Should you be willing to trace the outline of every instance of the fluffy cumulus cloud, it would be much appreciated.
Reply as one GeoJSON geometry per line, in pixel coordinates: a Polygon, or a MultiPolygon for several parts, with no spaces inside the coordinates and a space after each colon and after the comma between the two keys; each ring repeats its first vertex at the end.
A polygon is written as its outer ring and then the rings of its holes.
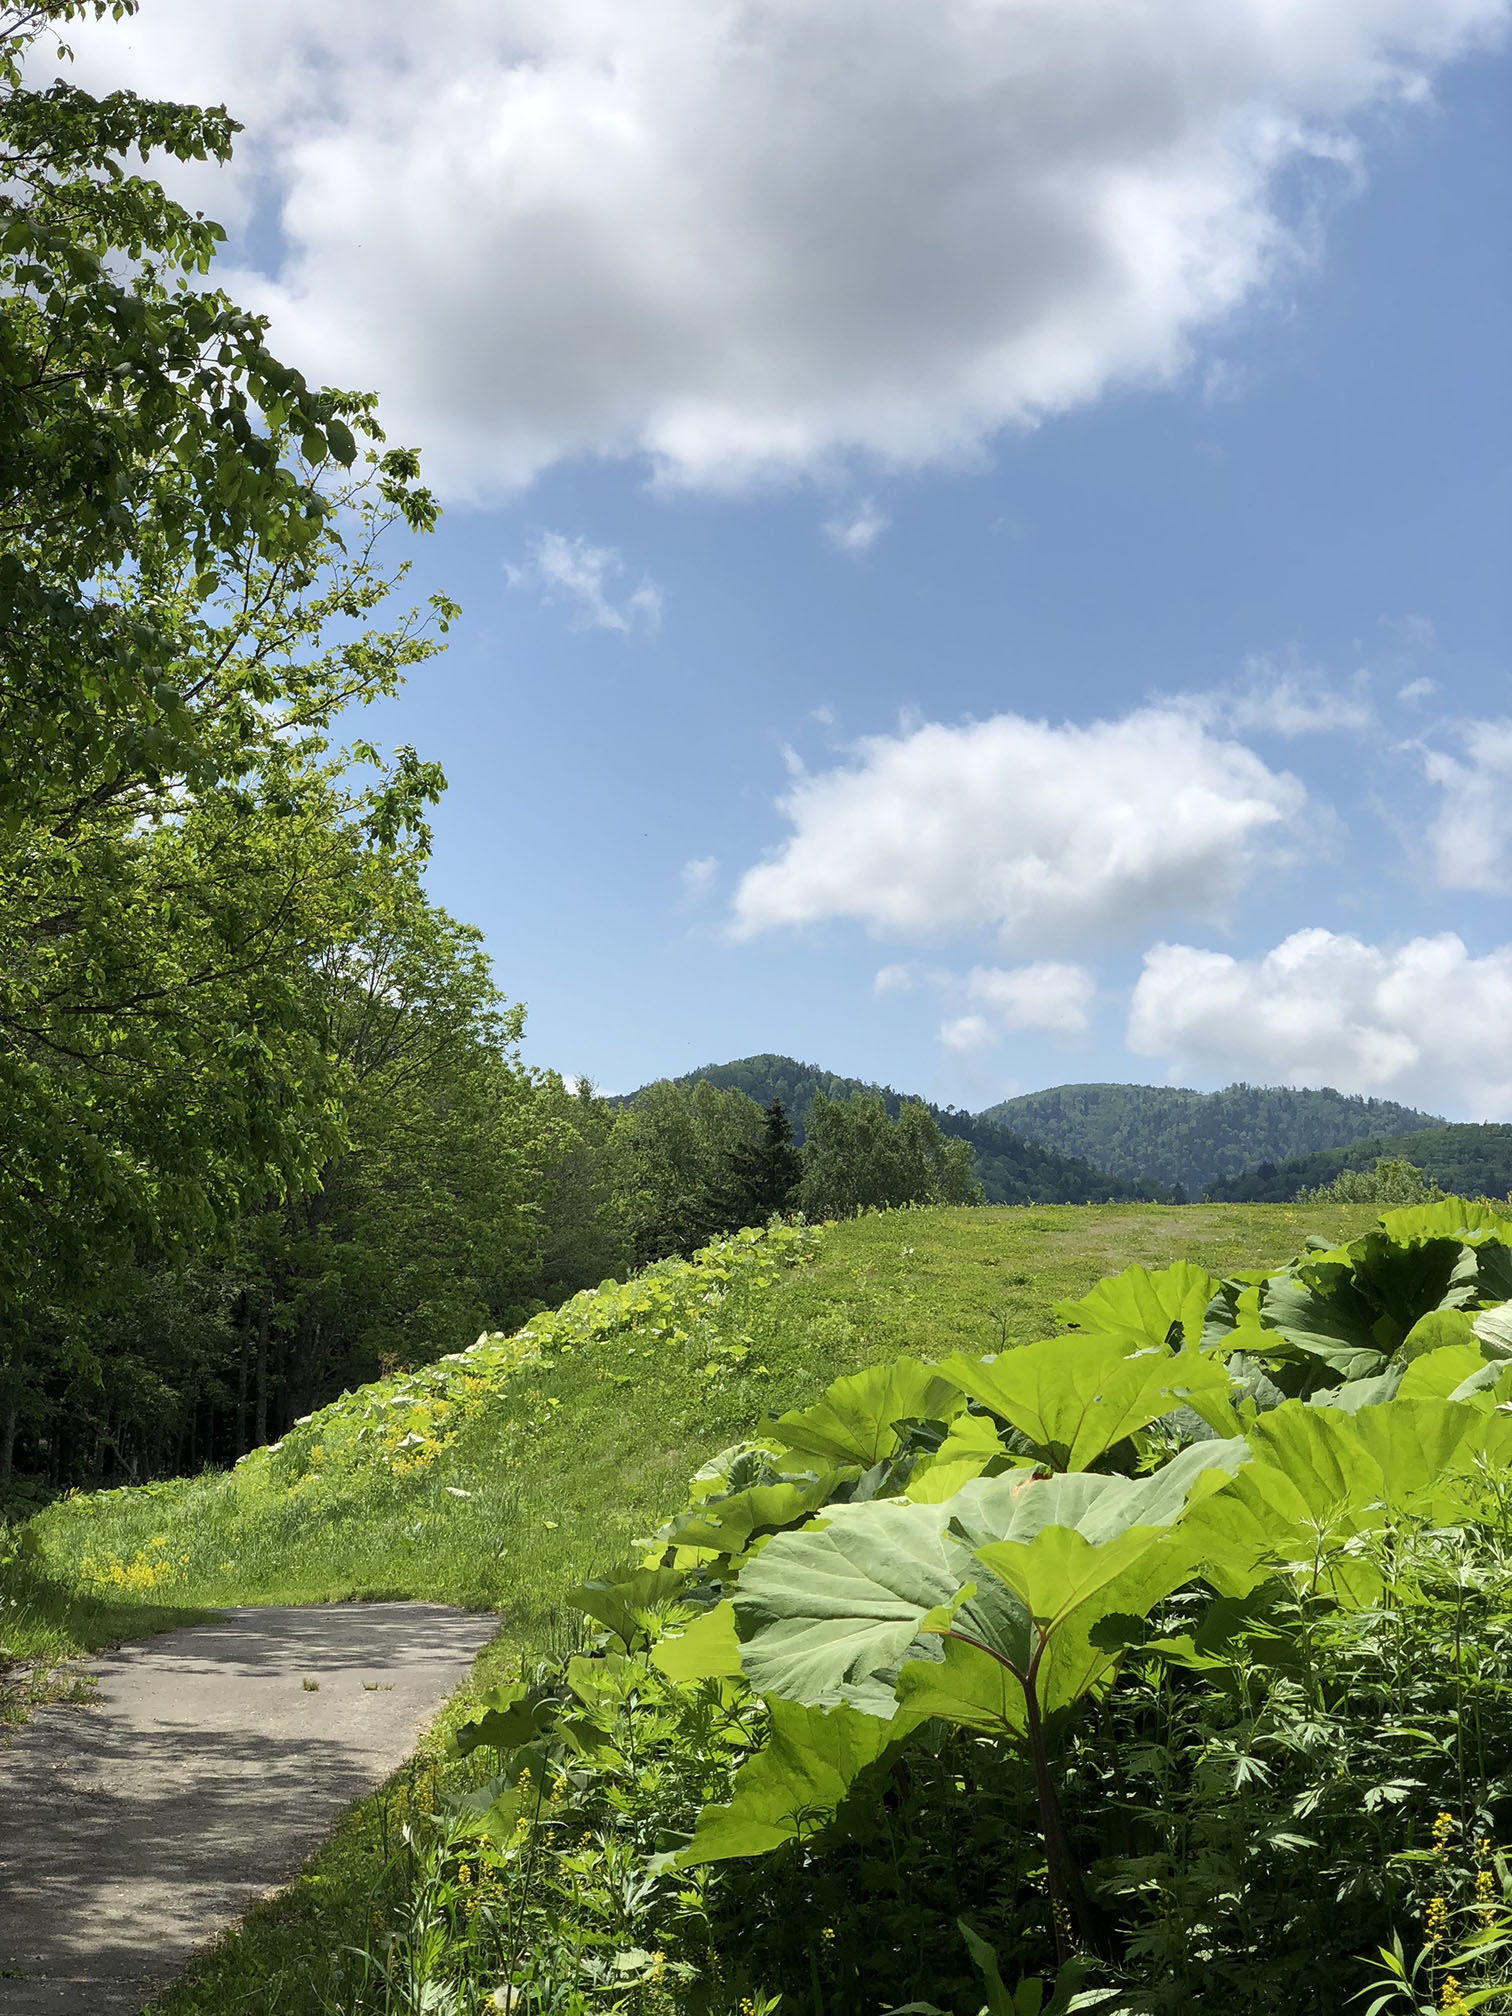
{"type": "Polygon", "coordinates": [[[1078,964],[1042,961],[1015,968],[976,967],[966,976],[964,991],[972,1011],[941,1024],[940,1036],[946,1047],[965,1054],[987,1048],[1009,1035],[1032,1031],[1077,1035],[1086,1029],[1088,1008],[1097,989],[1091,973],[1078,964]]]}
{"type": "Polygon", "coordinates": [[[1335,1085],[1341,1090],[1395,1096],[1459,1117],[1502,1120],[1512,1117],[1512,1055],[1506,1035],[1512,1024],[1512,944],[1475,958],[1456,934],[1447,933],[1387,949],[1323,929],[1306,929],[1259,958],[1238,958],[1185,945],[1159,944],[1148,953],[1132,1001],[1127,1041],[1133,1052],[1166,1059],[1173,1076],[1335,1085]]]}
{"type": "Polygon", "coordinates": [[[195,175],[195,198],[250,229],[240,292],[273,314],[280,347],[330,382],[377,387],[398,434],[428,446],[432,469],[452,491],[487,493],[578,453],[647,454],[670,481],[719,485],[825,467],[856,452],[902,467],[974,451],[994,430],[1085,402],[1113,381],[1158,380],[1182,368],[1194,340],[1270,280],[1294,249],[1283,196],[1307,160],[1354,160],[1356,129],[1369,112],[1423,95],[1434,70],[1505,26],[1508,0],[826,0],[437,0],[424,10],[399,0],[154,0],[133,23],[73,30],[84,80],[228,103],[248,127],[233,179],[195,175]]]}
{"type": "Polygon", "coordinates": [[[571,611],[573,628],[612,630],[626,634],[637,628],[654,631],[660,626],[662,607],[661,589],[647,579],[616,600],[617,581],[627,570],[617,548],[595,546],[582,537],[547,530],[532,543],[526,563],[505,566],[511,587],[537,587],[547,601],[565,604],[571,611]]]}
{"type": "Polygon", "coordinates": [[[779,804],[794,829],[785,846],[742,876],[731,926],[739,938],[778,926],[854,918],[881,934],[925,940],[992,929],[1009,946],[1051,951],[1095,936],[1141,930],[1176,911],[1219,916],[1238,893],[1259,853],[1303,808],[1304,790],[1292,775],[1270,770],[1250,749],[1213,735],[1185,710],[1149,708],[1115,721],[1055,726],[1009,714],[962,726],[927,724],[896,736],[867,738],[849,765],[797,779],[779,804]]]}
{"type": "Polygon", "coordinates": [[[1504,895],[1512,892],[1512,719],[1472,725],[1464,731],[1462,757],[1431,750],[1424,758],[1428,779],[1444,793],[1428,834],[1437,879],[1444,888],[1504,895]]]}

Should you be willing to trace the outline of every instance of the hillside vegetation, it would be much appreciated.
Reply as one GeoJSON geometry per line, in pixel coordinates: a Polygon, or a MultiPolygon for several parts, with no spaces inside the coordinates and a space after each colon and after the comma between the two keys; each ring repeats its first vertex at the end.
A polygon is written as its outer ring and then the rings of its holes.
{"type": "MultiPolygon", "coordinates": [[[[970,1144],[973,1152],[972,1173],[990,1204],[1095,1203],[1118,1201],[1171,1201],[1170,1185],[1137,1174],[1112,1174],[1078,1151],[1071,1153],[1026,1139],[1023,1132],[989,1114],[980,1116],[929,1104],[929,1110],[942,1132],[970,1144]]],[[[797,1139],[802,1140],[807,1119],[816,1097],[832,1102],[879,1094],[894,1118],[911,1097],[890,1087],[839,1076],[782,1055],[763,1054],[720,1065],[706,1065],[674,1082],[680,1085],[708,1084],[721,1089],[739,1091],[763,1106],[778,1097],[789,1113],[797,1139]]]]}
{"type": "Polygon", "coordinates": [[[1063,1086],[1010,1099],[986,1110],[978,1119],[1003,1125],[1061,1154],[1082,1157],[1126,1181],[1178,1186],[1195,1199],[1220,1179],[1236,1177],[1255,1166],[1439,1126],[1437,1117],[1386,1101],[1341,1094],[1330,1088],[1259,1087],[1240,1083],[1211,1094],[1171,1087],[1100,1084],[1063,1086]]]}
{"type": "Polygon", "coordinates": [[[1364,1139],[1342,1148],[1260,1165],[1211,1185],[1208,1193],[1214,1201],[1289,1202],[1303,1190],[1329,1186],[1345,1171],[1368,1171],[1382,1158],[1405,1158],[1442,1190],[1458,1195],[1504,1197],[1512,1193],[1512,1125],[1497,1123],[1445,1124],[1417,1132],[1364,1139]]]}

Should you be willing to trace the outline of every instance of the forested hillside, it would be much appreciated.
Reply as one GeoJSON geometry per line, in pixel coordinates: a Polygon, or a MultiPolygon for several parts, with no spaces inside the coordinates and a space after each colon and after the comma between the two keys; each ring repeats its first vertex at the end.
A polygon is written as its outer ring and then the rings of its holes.
{"type": "Polygon", "coordinates": [[[1220,1201],[1288,1202],[1304,1190],[1330,1184],[1345,1170],[1370,1171],[1380,1157],[1404,1158],[1421,1170],[1426,1178],[1447,1192],[1468,1196],[1504,1197],[1512,1193],[1512,1124],[1447,1124],[1419,1132],[1366,1139],[1341,1148],[1275,1162],[1265,1162],[1234,1177],[1219,1180],[1208,1188],[1208,1197],[1220,1201]]]}
{"type": "Polygon", "coordinates": [[[1014,1098],[987,1109],[979,1118],[1005,1126],[1064,1155],[1082,1156],[1123,1180],[1181,1186],[1189,1196],[1200,1197],[1214,1181],[1237,1176],[1259,1164],[1348,1147],[1369,1137],[1391,1137],[1443,1124],[1438,1117],[1382,1100],[1342,1094],[1330,1088],[1263,1087],[1239,1083],[1212,1094],[1171,1087],[1108,1084],[1068,1085],[1014,1098]]]}
{"type": "MultiPolygon", "coordinates": [[[[990,1114],[980,1116],[930,1105],[929,1110],[942,1132],[970,1144],[973,1154],[972,1171],[987,1203],[1170,1201],[1171,1186],[1134,1177],[1115,1176],[1081,1156],[1036,1143],[990,1114]]],[[[675,1082],[682,1085],[701,1083],[741,1092],[762,1105],[781,1099],[800,1141],[813,1100],[844,1101],[860,1095],[879,1096],[895,1119],[909,1095],[833,1074],[786,1056],[767,1053],[718,1065],[704,1066],[675,1082]]]]}

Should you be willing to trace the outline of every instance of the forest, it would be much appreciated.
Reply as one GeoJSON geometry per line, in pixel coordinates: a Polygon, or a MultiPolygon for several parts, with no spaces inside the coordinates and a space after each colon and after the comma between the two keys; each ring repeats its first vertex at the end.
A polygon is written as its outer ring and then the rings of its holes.
{"type": "Polygon", "coordinates": [[[1017,1097],[988,1108],[982,1118],[1009,1127],[1034,1142],[1090,1160],[1118,1177],[1181,1187],[1191,1197],[1202,1197],[1213,1186],[1266,1162],[1275,1162],[1441,1125],[1437,1117],[1383,1100],[1319,1089],[1237,1084],[1209,1094],[1171,1086],[1066,1085],[1017,1097]]]}

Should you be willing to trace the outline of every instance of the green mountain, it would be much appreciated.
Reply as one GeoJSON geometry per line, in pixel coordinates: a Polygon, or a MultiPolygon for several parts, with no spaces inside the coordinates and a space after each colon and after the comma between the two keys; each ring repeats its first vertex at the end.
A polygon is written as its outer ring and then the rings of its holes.
{"type": "Polygon", "coordinates": [[[1301,1190],[1330,1184],[1343,1170],[1370,1170],[1381,1156],[1404,1157],[1452,1195],[1504,1197],[1512,1192],[1512,1124],[1445,1124],[1413,1133],[1374,1136],[1341,1148],[1275,1162],[1267,1161],[1236,1176],[1215,1181],[1206,1192],[1210,1200],[1226,1202],[1287,1202],[1301,1190]]]}
{"type": "Polygon", "coordinates": [[[1331,1088],[1262,1087],[1239,1083],[1213,1094],[1168,1087],[1112,1084],[1068,1085],[1000,1102],[979,1116],[1067,1156],[1078,1156],[1121,1179],[1181,1187],[1190,1197],[1201,1197],[1214,1182],[1241,1176],[1264,1162],[1274,1164],[1375,1139],[1444,1126],[1440,1117],[1385,1101],[1341,1094],[1331,1088]]]}
{"type": "MultiPolygon", "coordinates": [[[[942,1132],[971,1141],[974,1151],[974,1171],[988,1202],[997,1204],[1114,1202],[1147,1199],[1169,1201],[1169,1189],[1137,1178],[1116,1178],[1082,1157],[1026,1140],[1021,1133],[993,1118],[929,1105],[942,1132]]],[[[793,1123],[796,1138],[802,1141],[804,1120],[816,1094],[840,1100],[862,1092],[880,1093],[894,1117],[906,1096],[889,1087],[833,1074],[786,1056],[767,1054],[699,1068],[676,1081],[683,1084],[704,1080],[724,1089],[740,1090],[763,1106],[780,1096],[793,1123]]]]}

